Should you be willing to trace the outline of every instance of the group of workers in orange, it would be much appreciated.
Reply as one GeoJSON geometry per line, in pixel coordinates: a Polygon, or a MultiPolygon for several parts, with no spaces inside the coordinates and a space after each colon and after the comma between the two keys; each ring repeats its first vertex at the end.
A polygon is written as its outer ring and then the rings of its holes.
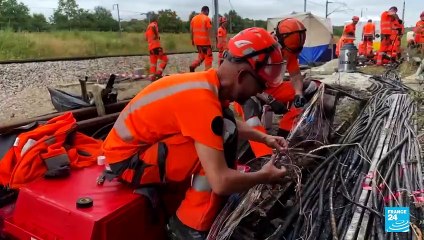
{"type": "MultiPolygon", "coordinates": [[[[240,172],[237,168],[237,146],[239,138],[248,140],[257,157],[271,154],[273,148],[278,152],[286,151],[288,144],[285,138],[307,100],[303,93],[304,85],[297,58],[303,47],[306,37],[306,27],[299,21],[292,18],[282,19],[272,34],[262,28],[254,27],[243,30],[227,41],[226,35],[225,18],[221,18],[217,36],[217,47],[219,51],[219,65],[217,69],[211,67],[211,48],[209,10],[205,5],[200,14],[194,17],[191,23],[192,41],[199,51],[198,57],[190,67],[190,72],[170,75],[154,81],[138,93],[122,111],[102,146],[102,151],[111,170],[110,178],[116,177],[134,187],[136,192],[151,200],[153,209],[159,212],[164,210],[168,216],[168,231],[172,239],[205,239],[216,217],[228,196],[232,194],[245,191],[258,184],[272,183],[277,182],[287,175],[285,167],[277,168],[271,160],[256,172],[240,172]],[[251,116],[247,116],[248,102],[255,98],[263,99],[289,107],[280,126],[280,136],[269,135],[258,123],[252,124],[251,116]],[[192,71],[205,60],[205,71],[195,72],[192,71]],[[282,82],[286,67],[289,73],[291,81],[282,82]],[[243,120],[236,120],[235,113],[244,115],[243,120]],[[170,201],[166,196],[170,191],[172,196],[170,201]],[[235,112],[229,108],[234,103],[235,112]],[[257,149],[255,144],[261,145],[257,149]]],[[[166,56],[155,40],[160,40],[156,23],[152,23],[146,36],[150,39],[149,46],[153,60],[161,58],[163,62],[158,72],[151,71],[156,75],[160,74],[166,64],[166,56]]]]}
{"type": "Polygon", "coordinates": [[[420,15],[420,20],[417,22],[415,27],[414,30],[415,38],[414,36],[415,44],[417,47],[419,53],[424,54],[424,10],[420,15]]]}
{"type": "MultiPolygon", "coordinates": [[[[376,61],[377,65],[381,65],[395,59],[399,59],[401,55],[401,40],[405,32],[404,24],[397,14],[398,8],[394,6],[389,8],[389,10],[385,11],[381,14],[380,29],[380,34],[376,34],[376,28],[371,19],[363,26],[362,42],[359,43],[359,54],[376,61]],[[381,38],[381,43],[379,49],[375,54],[373,50],[373,41],[380,36],[381,38]]],[[[356,26],[360,18],[355,15],[352,19],[352,23],[348,24],[344,27],[343,33],[337,45],[336,51],[336,55],[339,56],[341,47],[342,48],[345,43],[353,43],[355,39],[356,26]]],[[[424,11],[420,16],[420,21],[417,22],[415,29],[415,41],[423,50],[424,39],[421,38],[424,32],[424,11]]]]}
{"type": "MultiPolygon", "coordinates": [[[[256,172],[240,172],[237,168],[237,144],[239,139],[248,140],[256,157],[272,154],[272,149],[282,152],[286,151],[288,144],[286,139],[302,109],[310,98],[310,93],[317,89],[320,83],[313,81],[306,84],[299,68],[298,58],[306,39],[306,29],[302,22],[293,18],[282,19],[272,33],[258,27],[246,28],[227,41],[226,20],[222,16],[219,20],[220,26],[216,35],[216,46],[219,50],[218,69],[212,68],[212,26],[209,16],[209,8],[204,5],[200,14],[194,17],[190,24],[192,43],[198,49],[198,57],[189,67],[190,72],[171,75],[157,80],[166,65],[167,59],[160,45],[157,24],[153,19],[146,32],[152,63],[155,67],[157,59],[163,60],[157,72],[154,66],[150,70],[156,80],[139,92],[120,114],[112,129],[102,145],[102,151],[111,170],[111,177],[116,177],[134,187],[136,192],[149,198],[155,213],[163,212],[168,217],[167,228],[172,239],[205,239],[216,217],[228,196],[232,194],[245,191],[258,184],[277,182],[288,174],[284,167],[277,168],[271,160],[256,172]],[[268,134],[260,121],[260,111],[254,111],[265,103],[270,105],[276,112],[283,113],[277,136],[268,134]],[[194,72],[204,62],[206,71],[194,72]],[[287,69],[291,81],[282,81],[287,69]],[[242,119],[236,119],[235,114],[241,115],[242,119]]],[[[389,46],[397,46],[396,39],[391,37],[394,33],[395,21],[399,24],[395,8],[391,8],[382,16],[382,26],[388,25],[386,19],[390,19],[390,34],[387,30],[381,31],[385,41],[380,51],[389,52],[394,51],[389,46]]],[[[343,44],[353,42],[358,18],[354,16],[352,24],[346,26],[343,35],[343,44]]],[[[364,40],[371,46],[375,35],[375,28],[370,21],[363,35],[364,40]]]]}
{"type": "Polygon", "coordinates": [[[381,41],[380,48],[377,54],[377,65],[381,65],[388,62],[392,59],[398,59],[401,55],[401,40],[404,33],[404,26],[403,22],[399,17],[397,13],[398,9],[394,6],[388,9],[390,10],[385,11],[381,14],[380,31],[381,41]]]}

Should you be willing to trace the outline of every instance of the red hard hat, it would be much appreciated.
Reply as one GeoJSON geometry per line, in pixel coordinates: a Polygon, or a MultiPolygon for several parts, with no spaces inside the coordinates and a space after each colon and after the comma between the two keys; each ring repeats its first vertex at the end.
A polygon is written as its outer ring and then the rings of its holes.
{"type": "Polygon", "coordinates": [[[228,21],[227,20],[225,17],[224,17],[219,17],[219,23],[221,24],[228,21]]]}
{"type": "Polygon", "coordinates": [[[260,79],[265,83],[266,87],[275,87],[282,83],[282,79],[283,59],[281,51],[281,47],[273,36],[264,29],[256,27],[254,27],[243,30],[229,40],[228,45],[228,50],[225,55],[226,59],[232,62],[241,62],[245,61],[249,63],[260,79]]]}
{"type": "Polygon", "coordinates": [[[354,21],[359,21],[360,18],[357,16],[353,16],[352,19],[354,21]]]}
{"type": "Polygon", "coordinates": [[[278,40],[282,47],[290,52],[297,54],[301,52],[306,39],[306,29],[302,22],[296,19],[292,18],[287,18],[280,21],[277,26],[276,31],[276,36],[278,40]]]}

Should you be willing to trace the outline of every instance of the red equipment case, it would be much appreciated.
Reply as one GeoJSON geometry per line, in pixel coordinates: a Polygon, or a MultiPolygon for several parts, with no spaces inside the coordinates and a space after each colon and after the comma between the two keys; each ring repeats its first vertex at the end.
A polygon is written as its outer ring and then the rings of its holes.
{"type": "Polygon", "coordinates": [[[4,223],[4,233],[13,238],[33,240],[98,240],[165,239],[164,224],[152,222],[152,214],[145,198],[134,193],[131,189],[116,181],[106,182],[102,185],[97,185],[96,180],[104,168],[96,166],[91,168],[73,171],[70,176],[64,179],[41,179],[21,189],[14,209],[13,216],[6,219],[4,223]],[[77,208],[76,203],[80,197],[90,197],[93,201],[93,206],[88,208],[77,208]]]}

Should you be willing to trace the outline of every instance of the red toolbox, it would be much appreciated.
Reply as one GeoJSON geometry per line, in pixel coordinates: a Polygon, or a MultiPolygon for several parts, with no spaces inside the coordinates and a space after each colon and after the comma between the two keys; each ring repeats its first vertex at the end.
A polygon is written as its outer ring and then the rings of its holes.
{"type": "Polygon", "coordinates": [[[40,240],[98,240],[165,239],[164,224],[152,221],[151,211],[145,198],[133,193],[131,189],[116,181],[106,182],[102,185],[97,185],[96,180],[104,168],[96,167],[73,171],[69,177],[64,179],[41,179],[21,189],[14,209],[13,216],[6,219],[4,223],[4,232],[9,236],[17,239],[40,240]],[[93,206],[86,208],[77,208],[77,201],[81,198],[92,198],[93,206]]]}

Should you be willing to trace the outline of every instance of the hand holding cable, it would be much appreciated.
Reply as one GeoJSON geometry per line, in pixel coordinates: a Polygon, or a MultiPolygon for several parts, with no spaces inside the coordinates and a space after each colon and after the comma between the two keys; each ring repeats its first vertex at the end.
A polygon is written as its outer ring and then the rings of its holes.
{"type": "Polygon", "coordinates": [[[288,146],[288,142],[283,137],[277,136],[267,135],[264,140],[264,143],[269,147],[275,149],[279,152],[283,152],[287,151],[288,146]]]}

